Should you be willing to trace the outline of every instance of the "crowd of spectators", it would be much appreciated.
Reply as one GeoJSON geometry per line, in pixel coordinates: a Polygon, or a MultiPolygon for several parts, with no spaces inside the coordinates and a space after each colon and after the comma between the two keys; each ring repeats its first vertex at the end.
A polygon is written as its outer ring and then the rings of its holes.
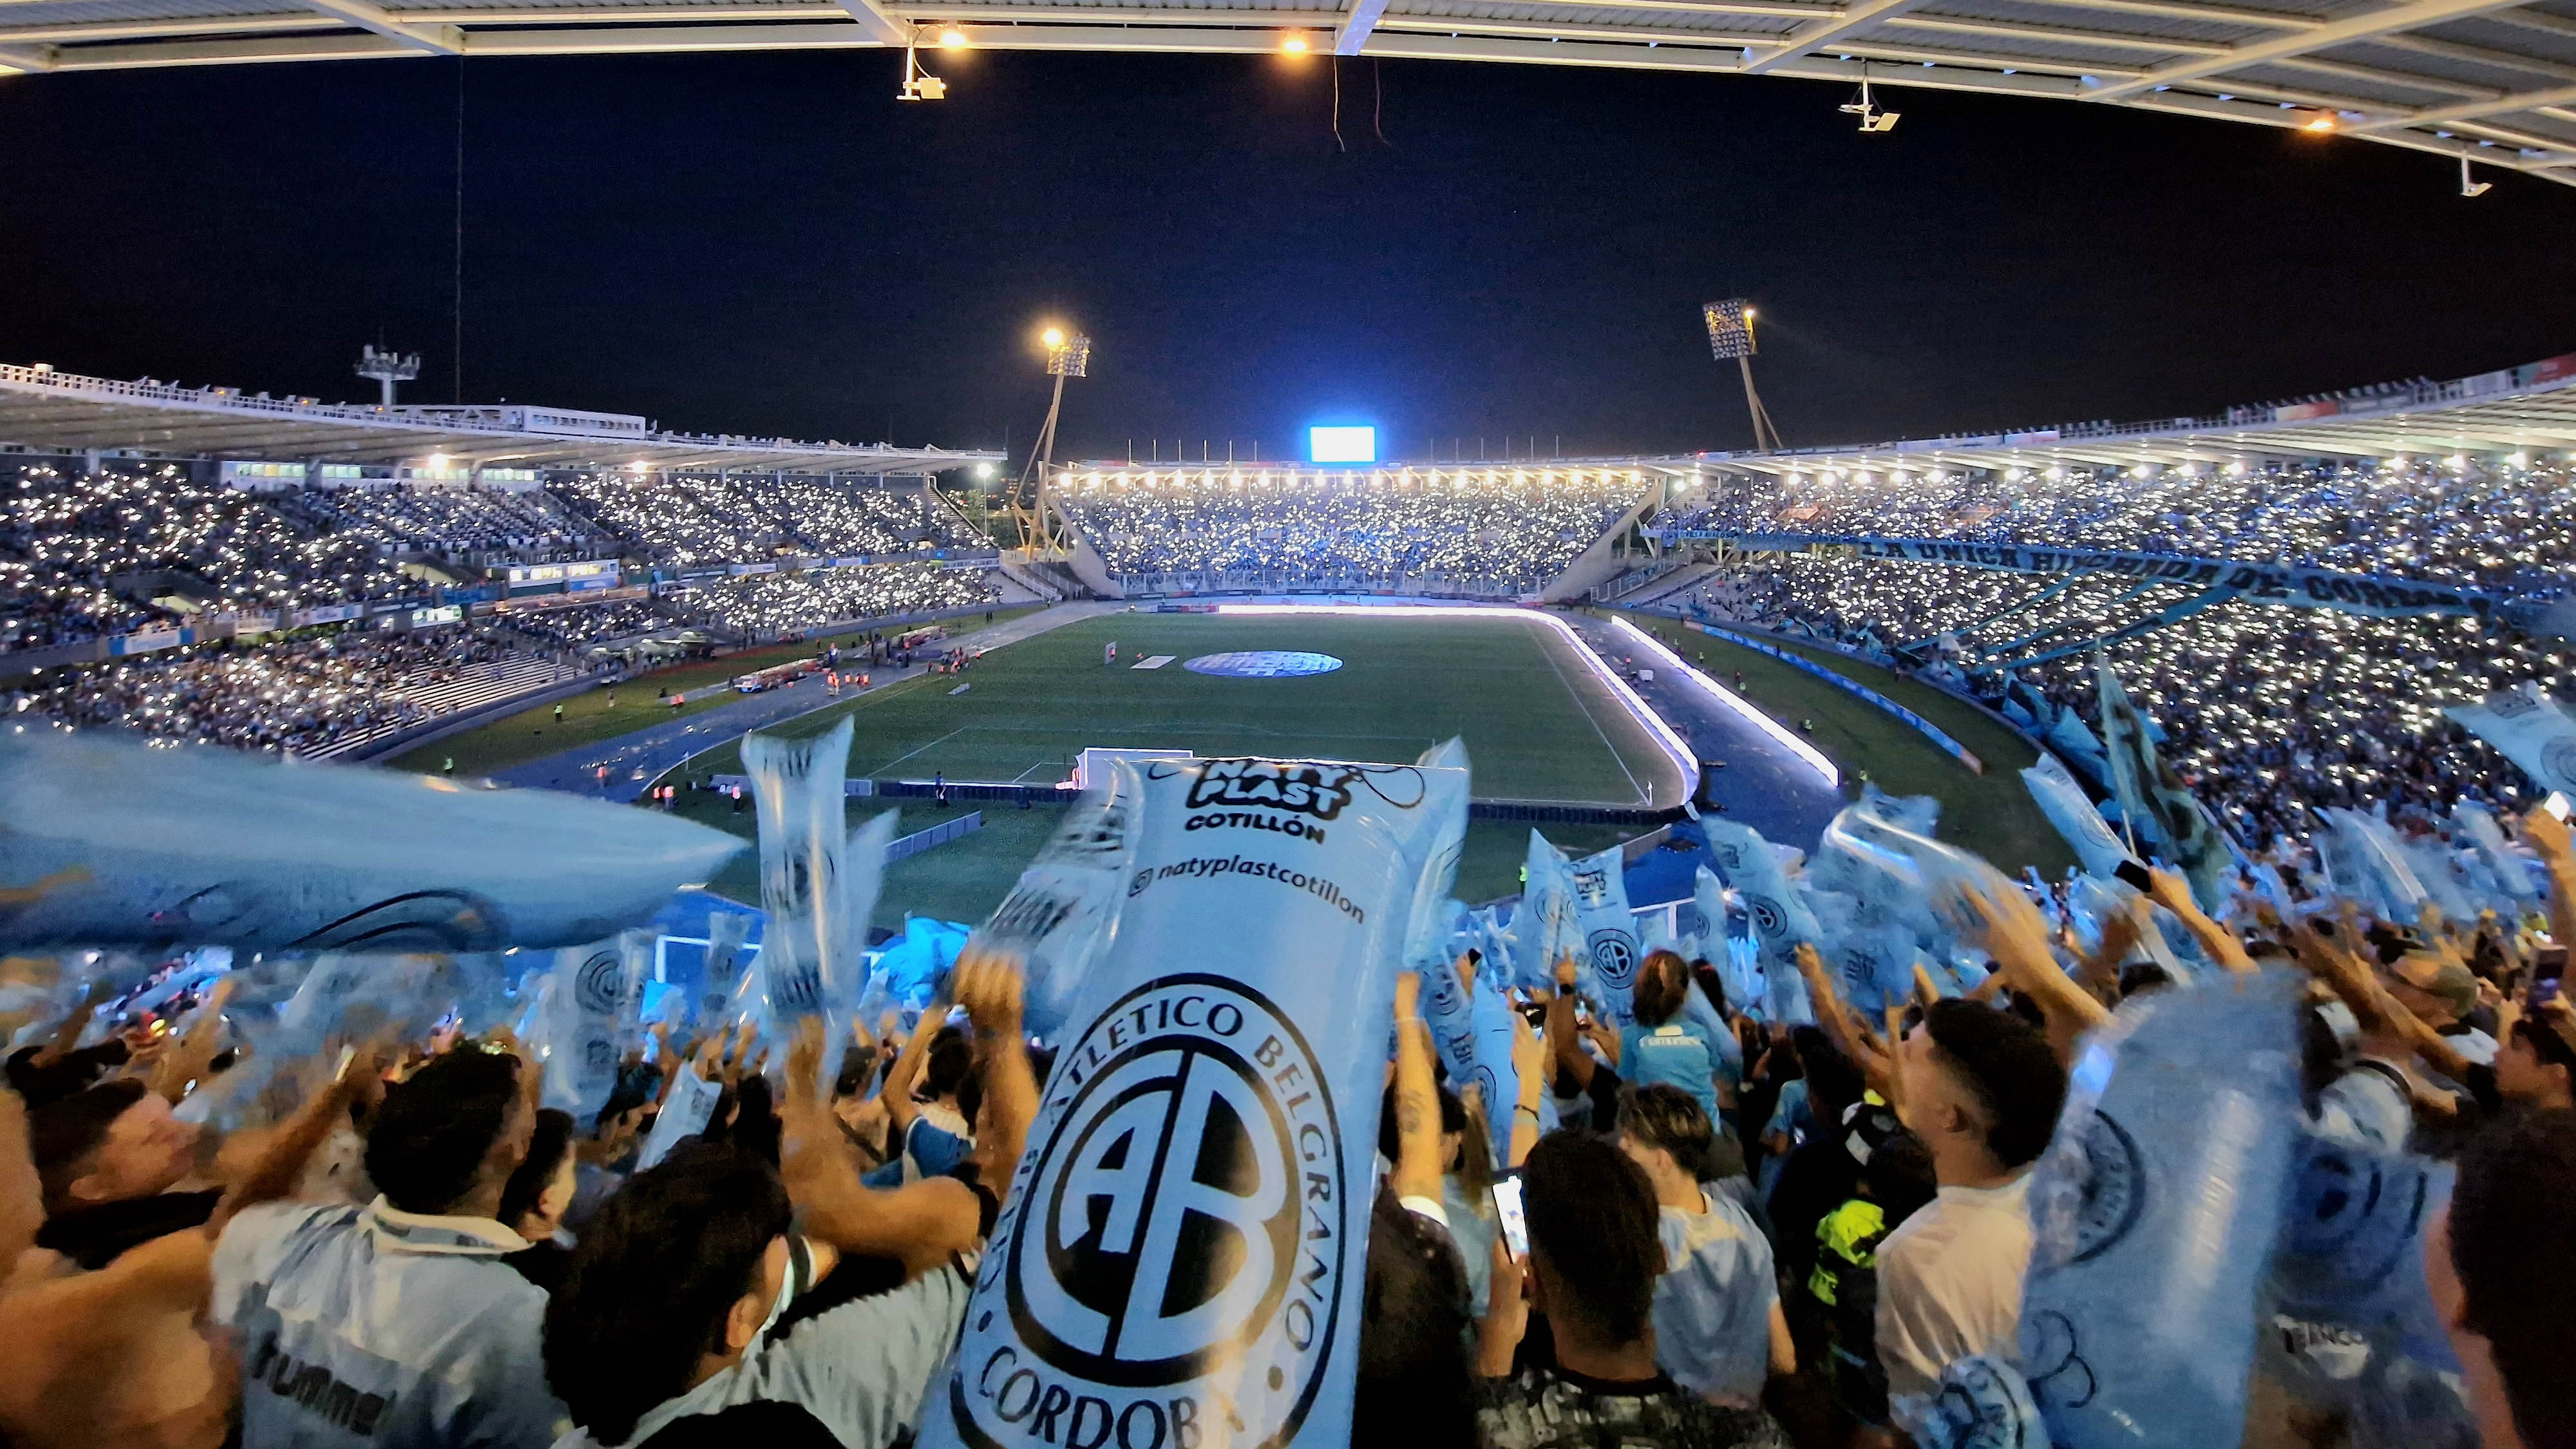
{"type": "Polygon", "coordinates": [[[849,620],[884,618],[996,604],[1002,599],[989,571],[951,568],[928,562],[742,576],[700,583],[671,601],[690,620],[755,637],[771,637],[849,620]]]}
{"type": "Polygon", "coordinates": [[[407,484],[390,487],[301,490],[272,497],[283,506],[315,516],[336,527],[375,538],[396,549],[460,558],[498,555],[531,563],[614,555],[616,549],[594,525],[572,515],[543,490],[407,484]]]}
{"type": "Polygon", "coordinates": [[[604,642],[683,624],[679,615],[649,599],[623,599],[605,603],[536,611],[513,612],[498,622],[498,626],[557,652],[574,653],[604,642]]]}
{"type": "Polygon", "coordinates": [[[707,475],[676,473],[649,479],[622,472],[601,472],[557,479],[550,491],[645,560],[679,566],[758,561],[778,556],[871,557],[953,547],[989,547],[951,510],[917,490],[897,490],[815,478],[763,474],[707,475]]]}
{"type": "Polygon", "coordinates": [[[0,648],[45,647],[172,621],[180,615],[147,602],[174,595],[203,610],[274,611],[404,595],[419,588],[380,553],[378,537],[354,531],[317,531],[293,521],[256,494],[191,483],[185,469],[169,465],[81,474],[36,464],[0,474],[0,648]]]}
{"type": "Polygon", "coordinates": [[[452,628],[412,634],[379,633],[359,628],[304,636],[253,647],[203,646],[96,664],[54,669],[21,684],[12,703],[15,722],[84,727],[121,727],[160,742],[209,744],[302,756],[324,753],[341,741],[426,722],[436,714],[437,702],[422,697],[432,690],[533,665],[531,657],[478,632],[452,628]]]}
{"type": "Polygon", "coordinates": [[[1644,487],[1632,474],[1596,470],[1526,471],[1417,477],[1379,474],[1332,482],[1285,481],[1217,472],[1146,474],[1060,488],[1060,500],[1114,575],[1143,587],[1357,587],[1421,582],[1489,592],[1525,592],[1551,580],[1638,502],[1644,487]]]}
{"type": "MultiPolygon", "coordinates": [[[[2441,708],[2528,682],[2562,697],[2576,695],[2576,643],[2453,617],[2383,618],[2231,600],[2104,644],[2103,655],[2163,735],[2162,754],[2250,844],[2308,833],[2311,807],[2441,807],[2465,799],[2510,809],[2529,804],[2521,771],[2441,714],[2441,708]]],[[[2100,730],[2089,650],[2014,669],[2013,661],[2115,634],[2191,597],[2190,588],[2106,578],[2063,581],[1957,566],[1811,555],[1779,555],[1711,577],[1670,603],[1694,617],[1804,634],[1927,669],[2042,728],[2050,724],[2013,683],[2100,730]]]]}
{"type": "MultiPolygon", "coordinates": [[[[0,650],[33,649],[188,623],[194,615],[283,615],[333,604],[425,596],[432,582],[405,573],[396,555],[457,564],[626,556],[661,565],[768,560],[780,554],[899,556],[979,541],[952,508],[923,494],[801,478],[595,475],[552,490],[415,485],[258,491],[197,484],[183,465],[117,466],[86,474],[36,462],[0,472],[0,650]]],[[[17,720],[80,727],[120,724],[159,738],[306,754],[427,719],[437,708],[418,697],[476,669],[511,663],[513,680],[542,658],[573,659],[595,645],[666,626],[773,635],[833,622],[993,603],[1000,596],[979,574],[903,564],[712,581],[664,602],[639,599],[526,613],[408,636],[332,626],[55,668],[20,686],[17,720]]]]}
{"type": "Polygon", "coordinates": [[[1820,470],[1815,474],[1735,480],[1674,502],[1648,526],[1749,534],[1782,533],[1947,539],[2166,553],[2435,579],[2515,590],[2564,587],[2563,572],[2576,562],[2576,536],[2562,522],[2576,506],[2576,469],[2567,460],[2524,453],[2505,459],[2427,456],[2366,465],[2252,467],[2245,464],[2011,469],[1979,474],[1930,468],[1877,471],[1820,470]]]}
{"type": "MultiPolygon", "coordinates": [[[[2576,1421],[2564,1336],[2576,1272],[2576,1011],[2553,990],[2576,925],[2576,850],[2563,823],[2537,811],[2509,823],[2547,896],[2532,912],[2392,921],[2300,881],[2278,904],[2245,892],[2213,915],[2162,871],[2086,936],[2065,927],[2072,897],[1988,874],[1945,889],[1977,984],[1944,992],[1926,973],[1878,1018],[1848,999],[1840,962],[1797,945],[1804,1021],[1732,999],[1711,962],[1648,950],[1621,999],[1568,953],[1545,967],[1468,953],[1442,976],[1397,975],[1391,1020],[1357,1021],[1317,1050],[1385,1070],[1382,1100],[1346,1104],[1359,1182],[1375,1177],[1353,1313],[1321,1320],[1355,1364],[1353,1397],[1320,1401],[1292,1442],[1442,1449],[1962,1449],[2056,1442],[2228,1443],[2305,1448],[2558,1449],[2576,1421]],[[1509,1101],[1449,1073],[1437,994],[1499,995],[1509,1101]]],[[[820,1020],[688,1006],[628,1033],[597,1098],[575,1084],[540,1013],[534,1041],[387,993],[421,957],[382,957],[340,994],[384,1004],[365,1040],[271,1021],[297,971],[183,961],[15,1015],[0,1109],[0,1299],[21,1331],[0,1342],[0,1434],[35,1449],[339,1444],[597,1449],[753,1442],[876,1448],[937,1441],[980,1381],[1038,1443],[1172,1445],[1171,1418],[1093,1407],[1003,1353],[960,1364],[958,1341],[1009,1263],[1001,1232],[1111,1257],[1154,1183],[1125,1162],[1164,1116],[1118,1119],[1125,1144],[1044,1131],[1050,1050],[1028,1036],[1019,959],[970,941],[937,996],[827,1044],[820,1020]],[[1016,1229],[1013,1194],[1060,1177],[1080,1192],[1016,1229]]],[[[1271,1181],[1256,1149],[1209,1132],[1189,1172],[1210,1203],[1271,1181]]],[[[1154,1252],[1241,1263],[1224,1233],[1186,1233],[1154,1252]]],[[[1198,1377],[1250,1399],[1264,1365],[1216,1359],[1198,1377]]]]}
{"type": "MultiPolygon", "coordinates": [[[[405,572],[397,558],[422,557],[471,582],[473,567],[623,555],[633,564],[670,567],[766,561],[783,555],[874,558],[991,544],[953,509],[927,493],[800,477],[595,474],[557,480],[556,487],[516,490],[440,484],[255,491],[196,483],[183,465],[117,465],[90,474],[37,462],[0,471],[0,650],[41,648],[185,622],[193,612],[282,613],[356,601],[421,595],[431,584],[405,572]]],[[[766,615],[794,612],[782,603],[760,607],[766,615]]]]}

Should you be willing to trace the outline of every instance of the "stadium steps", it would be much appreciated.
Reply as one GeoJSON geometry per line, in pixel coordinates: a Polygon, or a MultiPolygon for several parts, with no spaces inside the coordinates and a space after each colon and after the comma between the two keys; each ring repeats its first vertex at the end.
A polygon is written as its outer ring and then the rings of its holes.
{"type": "Polygon", "coordinates": [[[1650,606],[1693,587],[1718,571],[1715,565],[1698,563],[1661,573],[1643,582],[1636,591],[1607,600],[1622,608],[1637,608],[1650,606]]]}
{"type": "Polygon", "coordinates": [[[1067,597],[1066,591],[1057,580],[1047,577],[1038,563],[1028,558],[1024,550],[1002,550],[998,560],[998,571],[1007,584],[1026,594],[1032,599],[1050,603],[1061,602],[1067,597]]]}
{"type": "MultiPolygon", "coordinates": [[[[448,716],[549,687],[565,677],[557,664],[547,659],[523,658],[467,666],[463,677],[416,688],[399,687],[383,692],[404,698],[436,716],[448,716]]],[[[312,750],[298,752],[298,759],[325,760],[352,753],[389,736],[419,727],[421,721],[387,722],[356,734],[344,736],[312,750]]]]}

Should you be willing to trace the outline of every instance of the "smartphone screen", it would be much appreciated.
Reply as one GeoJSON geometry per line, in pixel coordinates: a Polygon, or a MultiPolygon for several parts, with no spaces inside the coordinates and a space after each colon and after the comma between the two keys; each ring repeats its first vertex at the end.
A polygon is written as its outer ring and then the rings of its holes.
{"type": "Polygon", "coordinates": [[[2142,892],[2152,890],[2152,875],[2145,866],[2134,860],[2123,860],[2114,869],[2115,878],[2142,892]]]}
{"type": "Polygon", "coordinates": [[[2570,798],[2563,792],[2553,791],[2543,800],[2543,809],[2562,822],[2568,820],[2571,810],[2570,798]]]}
{"type": "Polygon", "coordinates": [[[2531,980],[2526,993],[2526,1008],[2536,1010],[2559,997],[2569,955],[2568,948],[2560,944],[2540,948],[2534,957],[2531,980]]]}
{"type": "Polygon", "coordinates": [[[1522,1197],[1522,1182],[1516,1171],[1499,1177],[1492,1183],[1491,1192],[1506,1246],[1516,1261],[1527,1259],[1528,1241],[1522,1197]]]}

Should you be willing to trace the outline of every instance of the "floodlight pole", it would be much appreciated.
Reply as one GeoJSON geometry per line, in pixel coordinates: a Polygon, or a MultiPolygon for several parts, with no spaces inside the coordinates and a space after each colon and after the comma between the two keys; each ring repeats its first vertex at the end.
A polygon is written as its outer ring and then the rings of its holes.
{"type": "Polygon", "coordinates": [[[1778,451],[1782,448],[1781,440],[1755,388],[1748,353],[1738,357],[1748,408],[1752,420],[1757,450],[1778,451]]]}
{"type": "Polygon", "coordinates": [[[1756,311],[1744,298],[1732,298],[1702,305],[1701,312],[1714,358],[1721,361],[1732,358],[1738,363],[1758,450],[1780,451],[1782,442],[1755,388],[1749,359],[1758,349],[1754,328],[1756,311]]]}
{"type": "Polygon", "coordinates": [[[1060,555],[1068,546],[1065,534],[1058,528],[1059,512],[1050,498],[1048,475],[1067,377],[1086,376],[1090,342],[1087,336],[1050,329],[1045,338],[1047,347],[1046,370],[1054,379],[1049,408],[1022,478],[1012,494],[1012,511],[1019,528],[1023,547],[1035,554],[1060,555]]]}
{"type": "Polygon", "coordinates": [[[1047,477],[1066,379],[1064,372],[1055,373],[1051,402],[1019,489],[1015,491],[1015,512],[1020,513],[1020,529],[1023,546],[1039,552],[1052,554],[1060,547],[1053,526],[1047,491],[1047,477]],[[1024,495],[1031,500],[1026,510],[1016,507],[1017,498],[1024,495]]]}

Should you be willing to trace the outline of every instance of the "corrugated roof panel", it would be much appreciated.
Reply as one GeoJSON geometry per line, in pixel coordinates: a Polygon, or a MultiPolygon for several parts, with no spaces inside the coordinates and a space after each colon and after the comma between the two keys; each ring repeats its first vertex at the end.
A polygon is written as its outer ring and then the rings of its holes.
{"type": "Polygon", "coordinates": [[[2420,34],[2515,54],[2529,55],[2567,64],[2576,64],[2576,34],[2563,34],[2512,24],[2497,16],[2475,16],[2428,28],[2420,34]]]}
{"type": "Polygon", "coordinates": [[[2360,77],[2347,72],[2323,73],[2285,63],[2242,67],[2193,83],[2197,86],[2223,88],[2232,84],[2242,88],[2267,87],[2358,103],[2373,109],[2411,109],[2453,103],[2463,98],[2455,91],[2407,85],[2394,78],[2383,80],[2360,77]]]}
{"type": "Polygon", "coordinates": [[[1553,25],[1582,30],[1621,29],[1638,31],[1643,40],[1661,34],[1685,37],[1700,35],[1750,36],[1787,35],[1802,22],[1794,18],[1758,16],[1704,9],[1678,9],[1536,3],[1494,3],[1490,0],[1393,0],[1387,12],[1411,20],[1455,20],[1468,27],[1481,20],[1527,24],[1553,25]]]}
{"type": "MultiPolygon", "coordinates": [[[[2234,46],[2267,39],[2285,32],[2279,28],[2249,25],[2232,21],[2177,17],[2169,15],[2051,5],[2039,0],[1943,0],[1941,13],[2063,28],[2111,28],[2127,33],[2234,46]]],[[[2257,11],[2277,8],[2261,4],[2230,7],[2257,11]]]]}
{"type": "Polygon", "coordinates": [[[2440,92],[2455,99],[2469,98],[2482,93],[2526,89],[2548,82],[2525,71],[2516,71],[2442,55],[2434,55],[2371,42],[2355,42],[2321,53],[2337,61],[2415,77],[2437,88],[2452,84],[2440,92]]]}
{"type": "Polygon", "coordinates": [[[2197,58],[2206,52],[2200,49],[2154,49],[2152,41],[2124,37],[2121,44],[2108,45],[2080,36],[2057,38],[2020,34],[1995,34],[1942,28],[1947,17],[1919,17],[1908,14],[1865,29],[1852,39],[1884,39],[1919,49],[1975,53],[2008,66],[2017,62],[2085,66],[2127,72],[2148,70],[2164,64],[2197,58]]]}
{"type": "Polygon", "coordinates": [[[0,26],[15,29],[82,24],[220,18],[300,17],[318,29],[331,29],[341,22],[307,8],[277,5],[276,0],[27,0],[0,6],[0,26]]]}

